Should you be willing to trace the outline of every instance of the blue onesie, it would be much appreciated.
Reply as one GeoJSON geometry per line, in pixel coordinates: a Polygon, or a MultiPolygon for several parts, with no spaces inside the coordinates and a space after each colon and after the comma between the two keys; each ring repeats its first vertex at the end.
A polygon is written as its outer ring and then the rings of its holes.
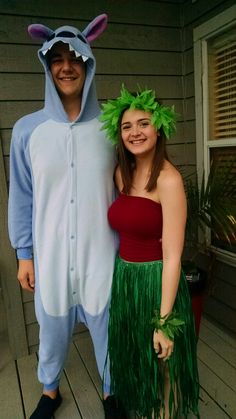
{"type": "MultiPolygon", "coordinates": [[[[99,371],[102,376],[107,349],[107,327],[108,307],[116,247],[116,239],[107,221],[107,210],[114,198],[113,175],[115,162],[114,149],[106,139],[98,118],[100,111],[97,99],[94,81],[95,71],[95,61],[89,43],[105,29],[107,16],[101,15],[93,20],[83,32],[69,26],[63,26],[54,31],[42,25],[31,25],[29,31],[32,36],[43,38],[45,42],[37,54],[45,69],[46,81],[44,108],[18,120],[13,129],[10,158],[9,227],[10,239],[19,259],[27,259],[34,258],[35,276],[35,309],[40,328],[40,339],[38,376],[45,389],[50,390],[57,388],[75,323],[81,321],[89,328],[93,342],[99,371]],[[80,114],[74,122],[70,122],[54,85],[45,55],[55,43],[60,41],[69,44],[69,48],[77,56],[81,55],[86,65],[86,79],[84,84],[80,114]]],[[[105,384],[104,391],[109,392],[109,376],[105,384]]]]}

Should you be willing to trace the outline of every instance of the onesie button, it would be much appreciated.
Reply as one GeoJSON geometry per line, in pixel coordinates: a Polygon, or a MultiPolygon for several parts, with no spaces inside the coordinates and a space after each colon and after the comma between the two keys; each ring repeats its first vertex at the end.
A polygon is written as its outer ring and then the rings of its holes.
{"type": "Polygon", "coordinates": [[[71,235],[70,239],[71,238],[72,241],[75,237],[74,236],[74,235],[71,235]]]}
{"type": "Polygon", "coordinates": [[[70,271],[73,272],[74,270],[73,266],[72,268],[71,266],[70,271]]]}
{"type": "Polygon", "coordinates": [[[73,294],[74,295],[77,293],[74,291],[73,294]]]}
{"type": "Polygon", "coordinates": [[[74,203],[74,199],[71,199],[70,202],[72,205],[74,203]]]}
{"type": "Polygon", "coordinates": [[[74,163],[72,161],[71,166],[72,169],[74,167],[74,163]]]}

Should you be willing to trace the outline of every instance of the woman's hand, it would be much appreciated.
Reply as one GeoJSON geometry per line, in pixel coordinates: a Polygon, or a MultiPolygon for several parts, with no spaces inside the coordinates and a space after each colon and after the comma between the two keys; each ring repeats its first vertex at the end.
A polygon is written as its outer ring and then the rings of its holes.
{"type": "Polygon", "coordinates": [[[158,355],[158,358],[163,359],[163,361],[165,361],[169,359],[173,351],[174,347],[174,342],[167,338],[164,333],[160,330],[156,331],[157,330],[154,330],[153,337],[153,346],[155,351],[158,355]]]}

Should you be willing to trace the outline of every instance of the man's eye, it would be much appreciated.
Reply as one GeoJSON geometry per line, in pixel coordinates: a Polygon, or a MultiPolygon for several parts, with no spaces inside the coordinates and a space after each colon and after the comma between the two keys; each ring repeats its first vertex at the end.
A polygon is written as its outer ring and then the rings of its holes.
{"type": "Polygon", "coordinates": [[[82,58],[80,57],[73,59],[73,62],[76,63],[81,63],[82,62],[82,58]]]}
{"type": "Polygon", "coordinates": [[[56,58],[51,60],[51,64],[57,64],[61,62],[62,60],[60,58],[56,58]]]}

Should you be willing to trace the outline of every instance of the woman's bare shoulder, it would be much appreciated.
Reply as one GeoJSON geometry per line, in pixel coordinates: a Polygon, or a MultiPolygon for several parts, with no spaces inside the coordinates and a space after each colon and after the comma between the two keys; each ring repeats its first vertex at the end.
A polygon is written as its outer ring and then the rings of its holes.
{"type": "Polygon", "coordinates": [[[184,215],[186,212],[186,197],[183,180],[181,175],[177,168],[170,163],[166,162],[159,176],[157,185],[158,185],[159,198],[161,203],[163,207],[171,209],[176,208],[176,204],[182,210],[184,215]]]}
{"type": "Polygon", "coordinates": [[[163,169],[162,169],[158,178],[158,187],[165,187],[169,185],[170,187],[174,187],[181,184],[182,186],[183,182],[182,177],[180,173],[176,167],[168,161],[165,161],[164,164],[163,169]]]}

